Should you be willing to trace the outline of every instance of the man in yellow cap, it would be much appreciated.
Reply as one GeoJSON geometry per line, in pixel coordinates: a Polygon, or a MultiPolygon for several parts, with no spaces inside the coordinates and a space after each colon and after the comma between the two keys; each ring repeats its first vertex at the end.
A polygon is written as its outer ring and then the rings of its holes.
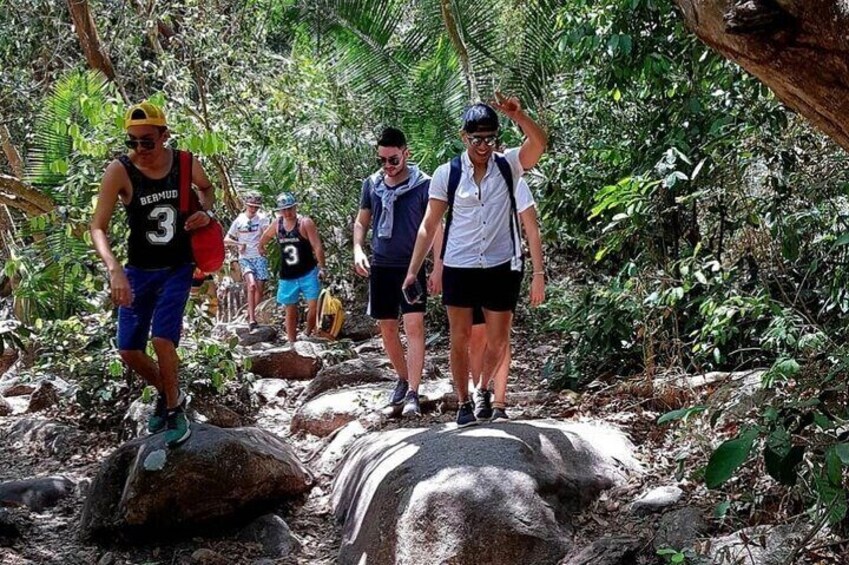
{"type": "Polygon", "coordinates": [[[165,431],[165,440],[169,447],[176,447],[190,436],[191,429],[184,411],[186,396],[178,387],[179,359],[176,350],[181,334],[183,312],[189,296],[194,266],[189,231],[209,224],[215,191],[198,160],[191,156],[191,182],[196,188],[194,213],[182,213],[180,205],[180,152],[164,145],[169,137],[165,114],[161,109],[146,101],[128,108],[124,122],[127,135],[125,142],[129,152],[108,164],[103,178],[91,226],[93,245],[109,271],[112,301],[119,307],[118,324],[118,345],[121,359],[159,392],[155,410],[147,423],[150,433],[165,431]],[[113,253],[109,240],[109,224],[119,198],[125,209],[129,228],[127,265],[123,267],[113,253]],[[156,361],[145,352],[151,334],[156,361]]]}

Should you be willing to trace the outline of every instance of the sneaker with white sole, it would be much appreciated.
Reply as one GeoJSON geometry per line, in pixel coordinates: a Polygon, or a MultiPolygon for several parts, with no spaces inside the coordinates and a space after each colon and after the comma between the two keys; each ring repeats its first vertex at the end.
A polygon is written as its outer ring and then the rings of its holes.
{"type": "Polygon", "coordinates": [[[410,390],[407,393],[404,403],[404,407],[402,413],[402,417],[416,418],[421,416],[421,410],[419,400],[419,396],[416,391],[410,390]]]}

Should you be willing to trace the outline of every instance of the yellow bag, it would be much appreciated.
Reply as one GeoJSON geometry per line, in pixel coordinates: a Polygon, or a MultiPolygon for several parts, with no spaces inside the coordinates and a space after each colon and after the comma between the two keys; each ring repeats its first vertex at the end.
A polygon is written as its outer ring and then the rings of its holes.
{"type": "Polygon", "coordinates": [[[318,332],[326,337],[336,339],[342,328],[345,317],[345,313],[340,300],[330,293],[329,289],[325,288],[320,293],[317,306],[317,320],[318,332]]]}

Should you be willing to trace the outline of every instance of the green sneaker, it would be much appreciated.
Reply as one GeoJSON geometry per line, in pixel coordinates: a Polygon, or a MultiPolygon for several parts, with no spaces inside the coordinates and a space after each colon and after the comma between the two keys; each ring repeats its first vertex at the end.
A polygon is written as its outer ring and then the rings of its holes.
{"type": "Polygon", "coordinates": [[[183,409],[179,408],[169,412],[166,418],[167,422],[167,429],[165,433],[165,440],[168,447],[173,448],[178,446],[187,440],[191,434],[191,430],[190,423],[183,409]]]}
{"type": "Polygon", "coordinates": [[[154,409],[148,419],[147,426],[148,432],[151,434],[155,434],[163,431],[166,427],[166,415],[167,411],[166,402],[164,395],[160,394],[157,397],[154,409]]]}
{"type": "MultiPolygon", "coordinates": [[[[167,426],[167,407],[164,395],[158,394],[154,409],[148,420],[147,427],[149,434],[155,434],[164,431],[167,426]]],[[[178,407],[184,409],[187,404],[188,398],[184,390],[179,390],[178,407]]]]}

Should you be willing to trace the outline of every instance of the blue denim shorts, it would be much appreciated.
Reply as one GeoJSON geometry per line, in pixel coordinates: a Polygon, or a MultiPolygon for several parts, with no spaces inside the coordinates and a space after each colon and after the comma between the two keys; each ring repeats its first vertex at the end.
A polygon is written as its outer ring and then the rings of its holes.
{"type": "Polygon", "coordinates": [[[118,313],[118,350],[145,350],[149,336],[170,339],[177,347],[181,336],[183,314],[190,292],[194,267],[191,263],[179,267],[151,270],[145,270],[126,265],[125,270],[133,295],[133,302],[129,307],[120,306],[118,313]]]}

